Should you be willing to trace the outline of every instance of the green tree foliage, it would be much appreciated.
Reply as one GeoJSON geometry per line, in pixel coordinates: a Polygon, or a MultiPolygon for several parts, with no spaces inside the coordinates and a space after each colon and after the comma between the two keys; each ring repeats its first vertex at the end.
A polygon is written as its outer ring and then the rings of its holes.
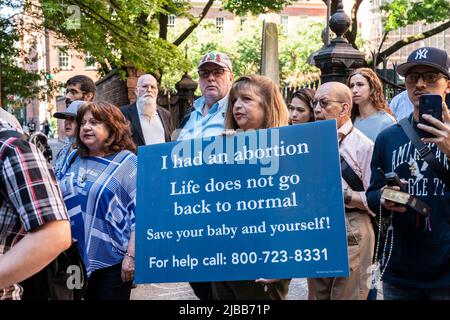
{"type": "Polygon", "coordinates": [[[428,24],[448,20],[450,15],[450,0],[423,0],[419,1],[403,0],[395,0],[386,3],[379,8],[384,14],[383,23],[385,32],[389,32],[405,26],[419,22],[424,22],[428,24]]]}
{"type": "Polygon", "coordinates": [[[320,49],[324,45],[321,38],[322,31],[325,27],[324,23],[306,20],[302,20],[301,24],[296,28],[299,30],[296,34],[280,33],[280,66],[281,70],[280,75],[282,81],[287,84],[296,85],[306,82],[318,77],[319,69],[307,63],[309,57],[320,49]]]}
{"type": "MultiPolygon", "coordinates": [[[[197,18],[188,13],[191,6],[190,1],[176,0],[79,0],[39,0],[45,21],[44,26],[69,42],[73,48],[81,51],[90,52],[102,65],[103,69],[106,73],[112,68],[119,68],[130,64],[141,70],[163,74],[173,73],[175,70],[186,71],[193,67],[184,56],[184,52],[179,47],[183,42],[197,27],[213,3],[213,0],[207,2],[203,11],[197,18]],[[167,40],[167,18],[169,14],[190,19],[190,24],[184,31],[179,33],[172,41],[167,40]]],[[[284,0],[234,0],[232,1],[223,1],[223,5],[229,10],[236,13],[243,14],[247,12],[256,13],[281,10],[290,1],[284,0]]]]}
{"type": "MultiPolygon", "coordinates": [[[[198,81],[197,65],[203,54],[209,51],[215,50],[227,53],[232,61],[235,78],[243,75],[256,74],[260,73],[262,25],[262,20],[246,19],[240,26],[236,25],[233,31],[226,33],[220,33],[214,24],[209,22],[203,24],[192,33],[186,40],[183,47],[186,51],[187,58],[192,66],[188,73],[193,76],[194,80],[198,81]]],[[[307,58],[314,52],[321,48],[323,44],[320,38],[321,32],[324,27],[324,23],[309,19],[302,19],[296,27],[299,31],[291,34],[279,27],[280,77],[283,85],[296,85],[318,78],[319,70],[315,67],[307,64],[307,58]]],[[[167,88],[173,87],[175,82],[181,78],[182,72],[177,72],[163,78],[163,86],[167,88]]],[[[170,30],[168,37],[170,39],[178,35],[178,30],[170,30]]]]}
{"type": "MultiPolygon", "coordinates": [[[[445,30],[450,27],[450,0],[386,0],[379,9],[382,15],[383,27],[383,35],[379,47],[378,57],[387,57],[407,45],[417,41],[425,39],[445,30]],[[439,25],[430,29],[425,32],[408,37],[400,40],[381,51],[381,49],[390,32],[415,23],[431,24],[432,23],[440,23],[439,25]]],[[[352,23],[349,31],[346,33],[346,37],[353,46],[358,49],[357,41],[358,27],[358,21],[357,16],[359,8],[363,1],[371,1],[369,0],[354,0],[352,3],[351,15],[352,23]]],[[[331,0],[331,13],[333,14],[337,9],[338,0],[331,0]]],[[[326,4],[328,0],[322,0],[326,4]]]]}
{"type": "Polygon", "coordinates": [[[387,57],[406,45],[425,39],[445,30],[450,27],[450,0],[423,0],[419,1],[401,0],[393,0],[386,3],[380,7],[381,12],[383,16],[382,20],[384,29],[382,39],[378,51],[378,58],[387,57]],[[438,25],[424,32],[401,39],[381,51],[382,47],[390,32],[405,26],[414,24],[421,23],[426,24],[439,23],[438,25]]]}
{"type": "Polygon", "coordinates": [[[286,6],[296,1],[290,0],[282,0],[278,1],[270,0],[260,0],[256,1],[252,0],[222,0],[223,8],[238,15],[243,15],[247,13],[251,13],[255,15],[262,13],[274,12],[278,12],[282,10],[286,6]]]}
{"type": "MultiPolygon", "coordinates": [[[[28,70],[24,68],[24,64],[33,62],[35,58],[27,49],[19,46],[21,36],[20,29],[23,22],[18,12],[22,4],[21,1],[11,0],[0,0],[0,67],[1,71],[0,76],[0,89],[2,93],[2,101],[1,105],[5,106],[13,102],[6,99],[13,96],[16,101],[13,105],[20,105],[20,102],[30,98],[39,97],[52,92],[55,84],[49,80],[45,81],[45,73],[28,70]]],[[[29,48],[33,49],[33,44],[30,44],[29,48]]]]}

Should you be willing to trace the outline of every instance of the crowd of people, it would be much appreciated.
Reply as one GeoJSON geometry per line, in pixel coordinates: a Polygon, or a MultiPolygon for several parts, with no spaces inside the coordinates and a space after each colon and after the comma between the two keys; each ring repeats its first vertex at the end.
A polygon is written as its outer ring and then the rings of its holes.
{"type": "MultiPolygon", "coordinates": [[[[325,82],[315,90],[305,88],[293,93],[286,104],[277,85],[268,77],[257,75],[243,76],[234,81],[232,62],[226,54],[219,52],[207,52],[198,64],[199,84],[201,94],[180,124],[179,130],[175,130],[169,112],[157,104],[158,84],[154,75],[146,74],[139,77],[136,88],[136,103],[119,107],[95,99],[95,84],[86,76],[75,76],[66,82],[66,109],[53,115],[64,120],[65,143],[55,158],[53,167],[27,138],[14,118],[0,108],[0,299],[21,299],[25,287],[20,284],[43,269],[75,240],[88,277],[84,300],[129,300],[133,283],[135,264],[135,222],[138,146],[234,133],[238,130],[247,131],[332,119],[336,119],[341,167],[350,275],[346,277],[308,279],[309,299],[326,300],[359,300],[374,299],[369,283],[378,284],[382,273],[384,299],[450,299],[450,113],[444,101],[450,90],[450,58],[445,51],[430,47],[423,47],[412,52],[398,70],[405,78],[406,90],[389,105],[383,95],[382,85],[375,72],[366,68],[355,69],[349,76],[347,83],[325,82]],[[420,96],[433,93],[442,99],[442,116],[421,115],[429,124],[422,123],[419,112],[420,96]],[[406,191],[410,201],[406,203],[395,202],[386,191],[406,191]],[[401,184],[393,185],[388,183],[383,173],[396,173],[401,184]],[[422,202],[432,209],[425,216],[415,204],[422,202]],[[378,245],[382,236],[388,246],[378,245]]],[[[282,300],[287,298],[290,279],[251,279],[243,281],[198,282],[190,283],[195,294],[202,300],[232,300],[237,299],[282,300]]]]}

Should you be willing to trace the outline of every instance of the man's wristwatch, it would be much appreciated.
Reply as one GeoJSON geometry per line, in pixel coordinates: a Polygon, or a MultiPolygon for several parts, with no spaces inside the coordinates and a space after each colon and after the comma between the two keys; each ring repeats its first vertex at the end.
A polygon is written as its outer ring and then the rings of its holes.
{"type": "Polygon", "coordinates": [[[349,188],[345,188],[344,191],[344,204],[349,204],[351,202],[352,198],[352,190],[349,188]]]}

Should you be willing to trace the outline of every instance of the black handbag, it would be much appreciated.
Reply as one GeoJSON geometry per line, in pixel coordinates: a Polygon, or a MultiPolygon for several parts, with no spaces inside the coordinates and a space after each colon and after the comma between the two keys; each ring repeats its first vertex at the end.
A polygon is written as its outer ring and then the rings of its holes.
{"type": "Polygon", "coordinates": [[[81,300],[87,288],[87,274],[85,266],[78,249],[77,241],[76,240],[72,242],[71,247],[63,252],[46,267],[47,271],[48,287],[48,300],[81,300]]]}
{"type": "Polygon", "coordinates": [[[81,300],[87,288],[87,273],[77,247],[77,242],[73,241],[71,247],[63,252],[42,270],[19,284],[23,289],[22,300],[28,301],[39,300],[81,300]]]}

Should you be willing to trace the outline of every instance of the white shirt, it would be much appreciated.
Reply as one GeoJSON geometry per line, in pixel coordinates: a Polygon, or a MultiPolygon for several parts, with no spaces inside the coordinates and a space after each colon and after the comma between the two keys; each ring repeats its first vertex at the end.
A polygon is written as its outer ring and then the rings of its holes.
{"type": "Polygon", "coordinates": [[[413,110],[413,105],[410,100],[408,96],[407,89],[394,97],[389,104],[389,105],[391,109],[394,113],[396,115],[397,121],[399,121],[404,118],[409,116],[413,110]]]}
{"type": "Polygon", "coordinates": [[[147,117],[141,114],[139,116],[141,126],[146,146],[147,145],[161,143],[165,143],[165,134],[163,124],[157,112],[156,114],[151,120],[147,117]]]}

